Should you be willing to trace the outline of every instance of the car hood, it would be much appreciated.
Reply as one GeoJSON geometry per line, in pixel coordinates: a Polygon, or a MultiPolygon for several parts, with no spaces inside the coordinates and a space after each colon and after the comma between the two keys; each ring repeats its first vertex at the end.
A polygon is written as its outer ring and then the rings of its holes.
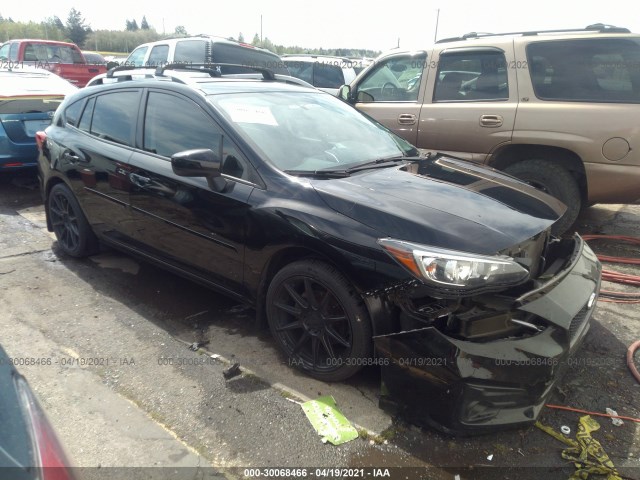
{"type": "Polygon", "coordinates": [[[561,202],[503,173],[448,157],[438,156],[432,159],[424,159],[396,167],[380,168],[355,173],[345,178],[328,180],[312,179],[312,185],[324,201],[333,209],[379,231],[381,235],[428,245],[483,254],[493,254],[526,240],[549,227],[562,216],[566,208],[561,202]]]}

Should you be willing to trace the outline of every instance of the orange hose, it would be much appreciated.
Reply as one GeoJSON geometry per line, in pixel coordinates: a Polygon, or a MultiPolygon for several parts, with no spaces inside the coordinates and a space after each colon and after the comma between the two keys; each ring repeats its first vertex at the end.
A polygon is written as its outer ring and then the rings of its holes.
{"type": "Polygon", "coordinates": [[[637,340],[628,348],[626,357],[627,365],[631,372],[638,382],[640,382],[640,373],[635,365],[634,358],[635,351],[640,347],[640,340],[637,340]]]}
{"type": "Polygon", "coordinates": [[[591,415],[612,418],[617,418],[634,422],[640,423],[640,418],[629,417],[625,416],[605,414],[598,412],[593,412],[575,408],[563,406],[548,404],[544,405],[549,408],[562,410],[569,411],[591,415]]]}

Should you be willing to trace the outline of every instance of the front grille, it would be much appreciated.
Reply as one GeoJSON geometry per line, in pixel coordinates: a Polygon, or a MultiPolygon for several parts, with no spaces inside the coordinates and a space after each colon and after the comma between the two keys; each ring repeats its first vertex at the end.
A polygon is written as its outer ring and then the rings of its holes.
{"type": "Polygon", "coordinates": [[[590,310],[586,304],[573,318],[569,327],[569,335],[570,343],[573,343],[574,340],[579,331],[581,331],[581,327],[582,327],[589,316],[590,310]]]}

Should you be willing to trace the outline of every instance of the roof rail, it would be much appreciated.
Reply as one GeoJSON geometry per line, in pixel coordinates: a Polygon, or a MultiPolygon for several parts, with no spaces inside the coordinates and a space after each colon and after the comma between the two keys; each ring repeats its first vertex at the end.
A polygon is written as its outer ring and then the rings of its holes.
{"type": "Polygon", "coordinates": [[[261,73],[265,80],[275,80],[275,76],[272,70],[263,67],[226,63],[207,63],[203,64],[189,63],[172,63],[156,67],[156,75],[164,75],[164,71],[168,69],[185,70],[208,73],[213,76],[222,76],[221,67],[228,67],[239,68],[254,72],[261,73]]]}
{"type": "Polygon", "coordinates": [[[593,31],[601,33],[631,33],[629,29],[600,23],[596,23],[588,26],[582,29],[565,29],[543,30],[513,32],[501,33],[490,33],[472,32],[465,34],[460,37],[452,37],[439,40],[435,43],[444,43],[456,41],[462,41],[470,39],[489,37],[513,35],[532,36],[547,33],[560,33],[583,32],[593,31]]]}

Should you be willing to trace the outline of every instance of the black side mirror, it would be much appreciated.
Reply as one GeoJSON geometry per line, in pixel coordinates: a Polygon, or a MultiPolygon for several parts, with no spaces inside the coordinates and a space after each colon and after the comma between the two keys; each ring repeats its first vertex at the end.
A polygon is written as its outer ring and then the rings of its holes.
{"type": "Polygon", "coordinates": [[[119,66],[119,62],[115,61],[108,61],[106,65],[107,70],[109,70],[112,68],[119,66]]]}
{"type": "Polygon", "coordinates": [[[222,152],[222,137],[220,137],[220,148],[218,154],[209,149],[200,149],[188,150],[176,153],[171,158],[171,163],[173,171],[176,175],[186,177],[206,177],[210,188],[216,191],[223,192],[227,190],[228,184],[227,180],[221,176],[222,152]]]}

